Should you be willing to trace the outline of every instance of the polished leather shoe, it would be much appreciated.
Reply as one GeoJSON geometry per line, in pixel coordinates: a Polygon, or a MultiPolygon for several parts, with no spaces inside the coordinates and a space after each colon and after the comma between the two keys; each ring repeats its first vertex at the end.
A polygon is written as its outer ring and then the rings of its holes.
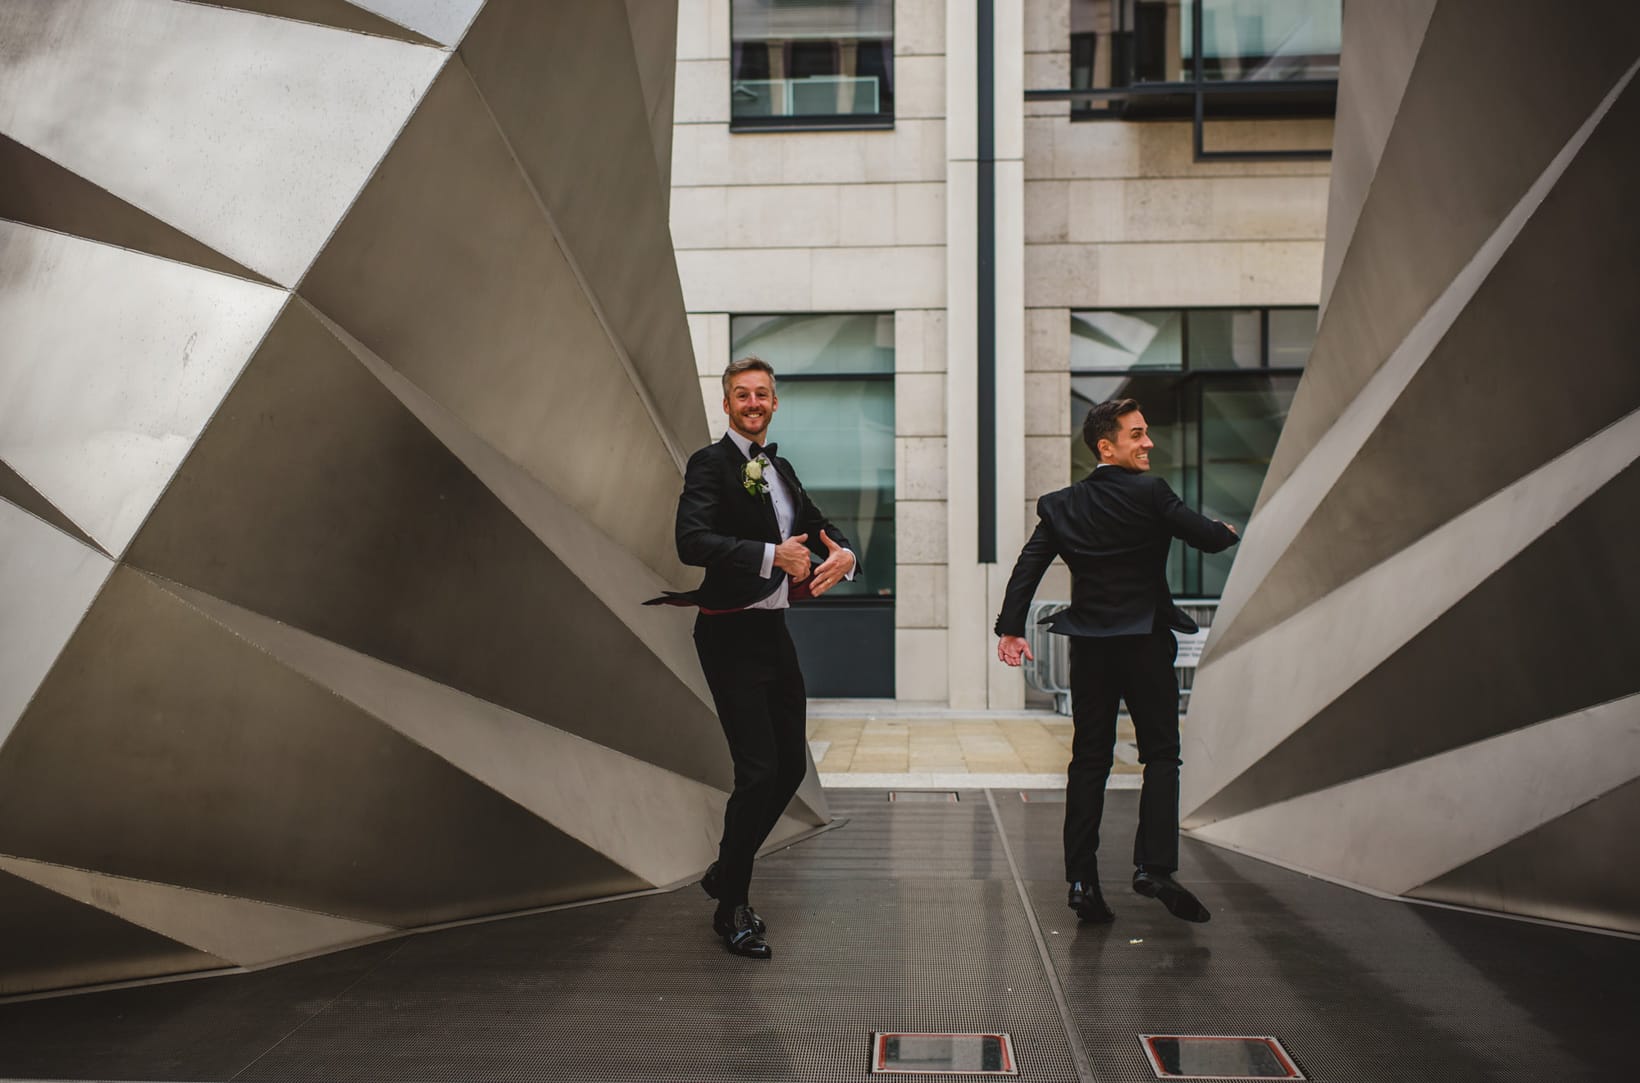
{"type": "Polygon", "coordinates": [[[1187,889],[1176,882],[1170,874],[1139,869],[1135,872],[1132,883],[1133,889],[1138,894],[1159,900],[1173,916],[1189,922],[1204,923],[1210,920],[1211,914],[1203,904],[1187,889]]]}
{"type": "MultiPolygon", "coordinates": [[[[710,898],[721,900],[718,866],[718,862],[713,862],[704,873],[700,882],[703,889],[710,898]]],[[[759,935],[767,933],[767,924],[748,904],[747,909],[751,915],[753,926],[759,935]]],[[[714,917],[714,929],[721,935],[726,935],[724,929],[720,928],[720,917],[714,917]]]]}
{"type": "Polygon", "coordinates": [[[1115,915],[1106,903],[1096,883],[1080,881],[1070,883],[1068,898],[1068,906],[1083,922],[1108,923],[1113,921],[1115,915]]]}
{"type": "Polygon", "coordinates": [[[725,921],[714,917],[714,929],[723,939],[726,947],[731,953],[750,958],[767,959],[772,958],[772,950],[752,923],[754,916],[746,905],[735,906],[725,921]]]}

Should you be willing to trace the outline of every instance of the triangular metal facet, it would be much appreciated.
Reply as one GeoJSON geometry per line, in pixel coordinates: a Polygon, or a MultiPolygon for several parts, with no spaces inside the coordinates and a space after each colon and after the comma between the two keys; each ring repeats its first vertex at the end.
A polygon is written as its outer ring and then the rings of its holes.
{"type": "Polygon", "coordinates": [[[395,931],[388,927],[256,901],[72,868],[0,853],[0,869],[199,950],[244,966],[262,965],[380,937],[395,931]]]}

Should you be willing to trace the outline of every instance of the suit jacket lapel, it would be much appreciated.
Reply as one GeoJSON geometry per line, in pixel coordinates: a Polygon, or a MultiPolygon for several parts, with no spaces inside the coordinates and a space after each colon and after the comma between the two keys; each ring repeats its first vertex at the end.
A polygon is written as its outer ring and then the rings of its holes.
{"type": "Polygon", "coordinates": [[[734,440],[726,433],[719,443],[725,451],[733,476],[733,484],[739,498],[757,501],[761,506],[761,519],[764,529],[760,539],[778,544],[781,536],[771,496],[766,492],[756,496],[749,494],[744,487],[744,467],[748,460],[734,440]]]}

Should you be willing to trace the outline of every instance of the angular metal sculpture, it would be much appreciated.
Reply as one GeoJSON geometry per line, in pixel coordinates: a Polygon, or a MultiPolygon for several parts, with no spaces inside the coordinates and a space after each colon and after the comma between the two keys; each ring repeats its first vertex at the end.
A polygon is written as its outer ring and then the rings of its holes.
{"type": "Polygon", "coordinates": [[[1232,574],[1196,684],[1186,739],[1184,812],[1196,836],[1375,891],[1640,932],[1640,871],[1629,857],[1640,821],[1640,673],[1631,618],[1640,592],[1640,369],[1634,350],[1640,338],[1640,222],[1632,201],[1640,180],[1640,10],[1619,0],[1580,4],[1575,20],[1551,3],[1497,5],[1478,0],[1404,0],[1348,6],[1321,323],[1313,355],[1232,574]]]}
{"type": "MultiPolygon", "coordinates": [[[[711,858],[732,771],[682,614],[638,603],[698,578],[673,553],[671,520],[685,455],[707,439],[667,222],[675,4],[633,0],[268,0],[210,5],[172,0],[0,0],[0,944],[0,994],[275,962],[433,923],[669,884],[694,876],[711,858]]],[[[813,771],[777,839],[825,820],[813,771]]]]}

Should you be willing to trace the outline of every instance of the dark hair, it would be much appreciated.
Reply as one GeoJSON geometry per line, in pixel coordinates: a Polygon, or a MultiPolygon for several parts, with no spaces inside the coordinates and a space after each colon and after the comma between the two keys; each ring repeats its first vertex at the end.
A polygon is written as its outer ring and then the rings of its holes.
{"type": "Polygon", "coordinates": [[[753,370],[765,372],[769,375],[772,390],[776,381],[774,370],[770,364],[757,356],[748,356],[731,362],[726,368],[722,377],[722,383],[725,399],[729,396],[731,388],[731,382],[734,377],[744,372],[753,370]]]}
{"type": "Polygon", "coordinates": [[[1141,410],[1140,404],[1133,398],[1122,398],[1105,401],[1093,407],[1086,416],[1083,427],[1083,439],[1098,460],[1103,460],[1097,445],[1102,438],[1113,442],[1121,428],[1119,419],[1127,414],[1141,410]]]}

